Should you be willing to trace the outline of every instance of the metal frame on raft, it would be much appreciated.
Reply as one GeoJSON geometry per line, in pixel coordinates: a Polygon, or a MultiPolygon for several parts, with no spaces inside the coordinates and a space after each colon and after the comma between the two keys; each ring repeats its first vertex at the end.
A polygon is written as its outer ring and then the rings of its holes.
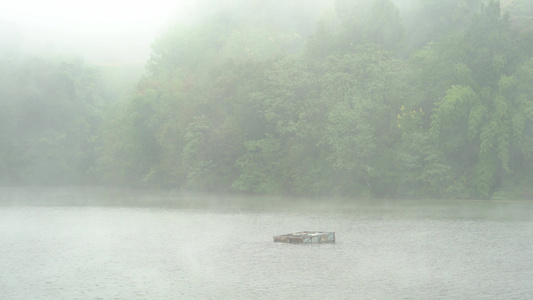
{"type": "Polygon", "coordinates": [[[277,236],[273,236],[274,242],[291,243],[335,243],[335,232],[330,232],[308,231],[302,231],[304,232],[299,232],[288,234],[281,235],[277,236]]]}

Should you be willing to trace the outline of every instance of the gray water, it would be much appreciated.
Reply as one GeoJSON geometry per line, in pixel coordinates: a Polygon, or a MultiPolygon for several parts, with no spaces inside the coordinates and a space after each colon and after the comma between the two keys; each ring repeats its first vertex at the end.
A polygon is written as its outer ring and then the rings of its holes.
{"type": "Polygon", "coordinates": [[[0,291],[2,299],[337,299],[532,299],[533,292],[533,203],[525,202],[404,201],[387,203],[371,202],[339,206],[327,205],[299,205],[243,209],[235,206],[225,208],[129,207],[62,207],[8,206],[0,207],[0,291]],[[273,243],[271,236],[303,230],[336,231],[337,244],[302,245],[273,243]]]}

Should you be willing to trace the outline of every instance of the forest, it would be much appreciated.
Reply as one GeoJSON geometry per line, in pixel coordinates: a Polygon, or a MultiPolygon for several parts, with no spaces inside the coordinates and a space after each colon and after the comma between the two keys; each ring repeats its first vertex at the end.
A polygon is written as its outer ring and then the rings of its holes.
{"type": "Polygon", "coordinates": [[[117,186],[137,189],[183,191],[220,194],[275,195],[314,197],[441,199],[533,199],[533,1],[524,0],[490,1],[468,0],[333,0],[326,6],[309,5],[309,1],[259,1],[237,0],[191,24],[171,26],[153,42],[151,55],[140,78],[126,94],[122,77],[107,77],[105,71],[78,58],[25,55],[9,47],[0,48],[0,186],[117,186]]]}

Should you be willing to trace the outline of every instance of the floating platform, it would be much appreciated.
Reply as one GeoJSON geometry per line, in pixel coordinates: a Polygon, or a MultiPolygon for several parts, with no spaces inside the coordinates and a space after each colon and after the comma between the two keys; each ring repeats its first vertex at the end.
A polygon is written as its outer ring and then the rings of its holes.
{"type": "Polygon", "coordinates": [[[295,243],[335,243],[335,232],[330,232],[308,231],[302,231],[304,232],[299,232],[288,234],[281,235],[273,237],[274,242],[295,243]]]}

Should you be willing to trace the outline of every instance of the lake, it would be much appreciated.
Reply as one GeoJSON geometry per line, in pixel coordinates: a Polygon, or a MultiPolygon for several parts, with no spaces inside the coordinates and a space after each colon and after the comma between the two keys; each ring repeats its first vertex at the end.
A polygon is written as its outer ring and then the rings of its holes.
{"type": "MultiPolygon", "coordinates": [[[[79,203],[96,196],[75,197],[72,193],[47,195],[27,202],[33,205],[21,205],[7,200],[15,194],[4,193],[0,214],[0,289],[3,299],[335,299],[530,299],[533,294],[533,201],[359,201],[308,201],[304,199],[278,200],[267,206],[268,198],[238,199],[210,197],[195,201],[193,197],[183,201],[178,196],[157,198],[148,205],[139,205],[151,198],[144,194],[141,200],[130,194],[122,199],[122,204],[129,199],[137,205],[126,206],[79,203]],[[271,236],[304,230],[336,231],[337,243],[305,245],[274,243],[271,236]],[[64,205],[64,200],[70,197],[79,205],[64,205]],[[36,205],[41,200],[54,205],[36,205]]],[[[16,197],[35,197],[35,194],[20,194],[16,197]]]]}

